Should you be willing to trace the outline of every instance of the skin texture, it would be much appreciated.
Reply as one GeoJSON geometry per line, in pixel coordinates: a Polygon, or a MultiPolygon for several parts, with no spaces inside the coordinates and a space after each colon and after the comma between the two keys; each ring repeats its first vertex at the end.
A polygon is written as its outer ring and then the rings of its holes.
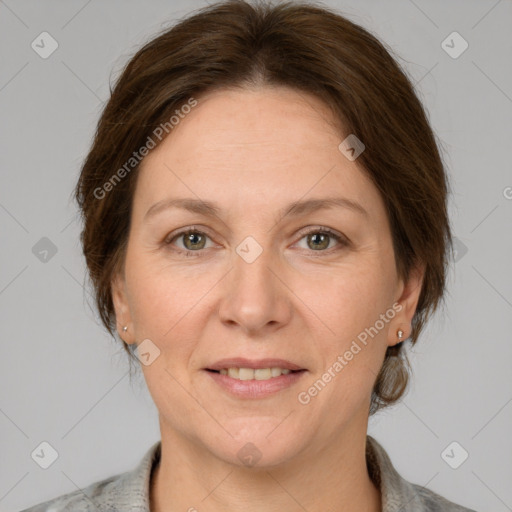
{"type": "Polygon", "coordinates": [[[129,344],[151,339],[161,354],[150,366],[141,365],[148,388],[158,409],[162,441],[162,458],[151,482],[151,511],[184,511],[194,507],[199,511],[381,511],[381,494],[369,478],[364,455],[371,391],[388,346],[396,344],[398,328],[408,337],[421,286],[422,272],[418,269],[405,284],[396,273],[390,229],[382,197],[355,161],[349,161],[337,147],[346,136],[336,131],[331,112],[319,99],[287,88],[261,88],[215,91],[198,98],[198,105],[175,127],[168,138],[144,159],[136,188],[124,270],[111,282],[119,334],[129,344]],[[221,358],[238,356],[249,358],[280,357],[308,369],[294,386],[262,399],[239,399],[222,390],[203,369],[221,358]],[[374,324],[396,302],[403,307],[306,406],[298,402],[297,393],[308,389],[349,347],[358,334],[374,324]],[[337,207],[297,216],[281,216],[280,210],[295,200],[343,196],[362,205],[368,215],[337,207]],[[150,206],[164,199],[185,197],[213,201],[222,209],[217,218],[173,208],[143,219],[150,206]],[[248,264],[235,250],[247,236],[253,237],[264,250],[254,262],[248,264]],[[237,456],[238,451],[249,441],[262,453],[257,465],[249,468],[237,456]],[[185,235],[171,240],[178,229],[193,226],[207,236],[188,243],[185,235]],[[317,240],[325,226],[346,237],[347,245],[330,238],[317,240]],[[306,235],[304,228],[316,229],[317,237],[306,235]],[[191,250],[189,258],[178,252],[191,250]]]}

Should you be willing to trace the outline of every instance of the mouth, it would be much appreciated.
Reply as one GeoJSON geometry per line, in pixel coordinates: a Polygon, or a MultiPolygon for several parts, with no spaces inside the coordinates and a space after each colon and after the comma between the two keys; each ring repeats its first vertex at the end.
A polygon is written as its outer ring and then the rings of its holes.
{"type": "Polygon", "coordinates": [[[233,358],[221,360],[203,369],[221,389],[230,395],[238,398],[251,399],[264,398],[291,387],[300,380],[309,371],[294,363],[281,359],[270,359],[250,360],[243,358],[233,358]]]}
{"type": "Polygon", "coordinates": [[[258,360],[239,357],[219,360],[208,367],[204,369],[210,372],[214,372],[235,379],[244,381],[249,380],[267,380],[295,373],[307,371],[306,369],[290,361],[284,359],[272,358],[258,359],[258,360]]]}
{"type": "MultiPolygon", "coordinates": [[[[211,369],[204,372],[212,381],[216,386],[212,390],[219,390],[232,397],[239,399],[264,399],[285,390],[291,390],[303,377],[307,372],[307,370],[297,370],[282,374],[278,376],[267,378],[245,378],[251,376],[250,372],[245,373],[244,368],[240,368],[238,377],[233,377],[211,369]],[[242,380],[240,377],[240,372],[242,375],[242,380]]],[[[260,374],[251,369],[255,377],[260,374]]],[[[267,370],[263,376],[268,377],[268,372],[267,370]]]]}
{"type": "Polygon", "coordinates": [[[304,369],[296,370],[292,370],[285,368],[278,367],[256,368],[256,369],[244,367],[230,367],[228,368],[224,368],[217,370],[207,368],[206,371],[230,377],[230,378],[243,381],[254,380],[258,380],[258,381],[274,379],[284,375],[299,373],[307,371],[304,369]]]}

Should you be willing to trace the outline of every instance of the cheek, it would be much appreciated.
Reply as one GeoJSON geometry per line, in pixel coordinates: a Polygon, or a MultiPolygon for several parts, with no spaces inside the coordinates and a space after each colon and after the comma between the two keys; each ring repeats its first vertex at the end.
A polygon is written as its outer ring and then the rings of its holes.
{"type": "Polygon", "coordinates": [[[305,304],[320,321],[321,329],[329,338],[333,338],[339,342],[350,340],[362,330],[374,324],[380,314],[385,312],[391,305],[390,301],[391,296],[385,273],[379,264],[339,269],[330,269],[321,275],[319,273],[314,280],[308,283],[303,283],[301,295],[305,304]]]}
{"type": "Polygon", "coordinates": [[[187,353],[192,350],[192,343],[200,330],[201,317],[205,315],[205,307],[208,303],[206,294],[220,279],[214,272],[184,272],[168,265],[162,257],[140,253],[127,262],[126,272],[130,277],[128,288],[131,312],[137,341],[148,338],[155,342],[161,350],[187,353]],[[175,339],[180,339],[179,345],[171,341],[175,339]]]}
{"type": "Polygon", "coordinates": [[[389,285],[389,268],[386,274],[382,265],[376,260],[372,264],[357,266],[342,270],[331,271],[316,281],[324,286],[310,284],[304,287],[307,292],[303,302],[316,314],[311,317],[311,330],[314,334],[318,348],[322,347],[323,372],[320,376],[321,382],[333,382],[326,385],[325,398],[341,410],[350,410],[369,396],[380,367],[387,345],[387,333],[392,315],[392,298],[389,285]],[[387,312],[389,316],[383,321],[381,315],[387,312]]]}
{"type": "Polygon", "coordinates": [[[156,269],[154,264],[149,257],[142,252],[136,253],[135,249],[127,255],[126,265],[126,275],[129,276],[128,287],[130,310],[138,339],[149,338],[158,343],[157,340],[175,324],[174,316],[178,314],[178,305],[183,303],[176,296],[177,288],[169,282],[169,278],[165,276],[163,269],[156,269]]]}

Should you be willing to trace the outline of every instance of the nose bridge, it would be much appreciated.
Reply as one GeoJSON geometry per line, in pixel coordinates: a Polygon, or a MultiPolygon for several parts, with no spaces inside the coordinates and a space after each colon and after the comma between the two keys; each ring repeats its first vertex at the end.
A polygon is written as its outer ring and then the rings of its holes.
{"type": "Polygon", "coordinates": [[[221,313],[223,321],[234,322],[240,325],[244,330],[255,331],[264,327],[268,324],[278,325],[286,322],[290,314],[289,302],[286,293],[286,289],[274,274],[278,274],[277,263],[279,259],[277,255],[272,253],[272,248],[261,245],[253,236],[247,236],[235,249],[233,255],[233,268],[228,285],[228,292],[223,298],[221,313]]]}
{"type": "Polygon", "coordinates": [[[249,286],[265,284],[270,278],[271,273],[269,269],[272,264],[272,260],[276,258],[272,253],[271,248],[267,245],[260,244],[254,237],[248,235],[235,249],[233,260],[234,269],[236,277],[235,282],[249,286]]]}
{"type": "Polygon", "coordinates": [[[273,289],[276,283],[272,283],[273,277],[269,269],[274,264],[276,259],[268,243],[260,243],[252,236],[247,236],[235,249],[235,253],[233,262],[235,274],[234,283],[239,292],[258,294],[264,293],[273,297],[273,289]]]}

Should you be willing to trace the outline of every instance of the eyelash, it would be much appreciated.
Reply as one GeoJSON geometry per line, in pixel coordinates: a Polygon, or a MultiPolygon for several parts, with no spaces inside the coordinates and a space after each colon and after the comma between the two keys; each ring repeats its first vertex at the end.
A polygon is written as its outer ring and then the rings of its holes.
{"type": "MultiPolygon", "coordinates": [[[[338,243],[340,247],[316,251],[311,250],[312,253],[318,252],[319,253],[330,254],[334,251],[339,250],[349,245],[348,240],[343,236],[338,234],[328,227],[319,226],[304,232],[302,232],[299,241],[308,235],[313,234],[325,234],[335,239],[338,243]]],[[[175,233],[170,239],[167,237],[164,242],[164,246],[170,246],[174,241],[182,236],[190,234],[199,234],[210,238],[206,233],[192,226],[175,233]]],[[[191,257],[200,255],[204,253],[204,249],[195,251],[179,249],[171,249],[185,257],[191,257]]],[[[322,255],[318,254],[313,256],[317,257],[322,255]]]]}

